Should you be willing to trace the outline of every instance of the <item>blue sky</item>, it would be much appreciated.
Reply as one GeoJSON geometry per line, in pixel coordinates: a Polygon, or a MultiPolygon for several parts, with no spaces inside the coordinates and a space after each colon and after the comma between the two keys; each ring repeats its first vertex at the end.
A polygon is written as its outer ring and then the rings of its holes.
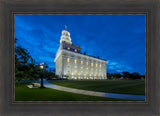
{"type": "Polygon", "coordinates": [[[110,73],[119,73],[124,71],[133,72],[137,72],[141,74],[145,74],[145,15],[139,15],[141,14],[137,15],[15,15],[15,38],[17,38],[20,45],[28,50],[37,63],[43,62],[47,63],[50,68],[54,69],[55,67],[54,58],[60,44],[60,40],[61,32],[66,28],[63,26],[67,25],[67,29],[71,35],[72,43],[81,47],[81,51],[83,52],[85,51],[88,55],[97,56],[108,61],[107,71],[110,73]]]}

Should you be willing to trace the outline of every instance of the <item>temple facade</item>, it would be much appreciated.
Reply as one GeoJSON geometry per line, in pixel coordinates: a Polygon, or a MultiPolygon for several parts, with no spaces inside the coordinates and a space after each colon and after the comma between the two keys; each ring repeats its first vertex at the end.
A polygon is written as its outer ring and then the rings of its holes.
{"type": "Polygon", "coordinates": [[[94,57],[87,55],[84,52],[82,55],[81,50],[81,49],[79,46],[73,45],[71,41],[70,34],[67,30],[66,26],[65,28],[66,29],[62,31],[62,33],[60,41],[60,46],[56,54],[55,60],[54,61],[56,65],[56,75],[57,75],[62,78],[75,79],[107,79],[107,61],[99,58],[100,57],[94,57]]]}

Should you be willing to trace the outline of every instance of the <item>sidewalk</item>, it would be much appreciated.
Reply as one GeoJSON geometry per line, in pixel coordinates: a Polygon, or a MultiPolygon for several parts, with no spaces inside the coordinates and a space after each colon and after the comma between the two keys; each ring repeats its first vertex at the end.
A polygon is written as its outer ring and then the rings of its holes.
{"type": "Polygon", "coordinates": [[[114,98],[121,99],[136,100],[145,100],[145,96],[143,95],[138,95],[124,94],[110,93],[102,92],[98,92],[85,90],[77,89],[66,87],[64,87],[57,85],[49,83],[46,81],[44,81],[44,85],[45,87],[58,90],[68,92],[80,94],[94,96],[103,97],[114,98]]]}

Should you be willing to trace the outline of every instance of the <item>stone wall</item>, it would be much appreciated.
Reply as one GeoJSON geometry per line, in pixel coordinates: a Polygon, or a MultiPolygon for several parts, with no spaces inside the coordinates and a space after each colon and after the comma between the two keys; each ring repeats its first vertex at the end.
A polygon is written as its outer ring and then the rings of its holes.
{"type": "Polygon", "coordinates": [[[105,62],[99,60],[99,61],[91,59],[90,57],[85,58],[78,56],[70,54],[65,53],[62,57],[63,57],[63,74],[66,75],[68,75],[66,76],[70,78],[68,79],[107,79],[106,72],[106,66],[107,66],[105,62]]]}

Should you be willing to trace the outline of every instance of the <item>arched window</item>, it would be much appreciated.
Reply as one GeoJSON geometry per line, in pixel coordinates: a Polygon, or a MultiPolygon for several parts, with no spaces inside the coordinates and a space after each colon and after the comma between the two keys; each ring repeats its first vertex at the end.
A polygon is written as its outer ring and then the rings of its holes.
{"type": "Polygon", "coordinates": [[[68,64],[70,61],[70,59],[68,57],[67,60],[68,64]]]}
{"type": "Polygon", "coordinates": [[[74,74],[77,75],[77,71],[75,71],[74,74]]]}
{"type": "Polygon", "coordinates": [[[94,76],[92,71],[91,76],[93,80],[93,76],[94,76]]]}
{"type": "Polygon", "coordinates": [[[88,62],[86,62],[87,67],[88,66],[88,62]]]}
{"type": "Polygon", "coordinates": [[[83,61],[81,61],[81,65],[83,65],[83,61]]]}
{"type": "Polygon", "coordinates": [[[81,77],[83,75],[83,71],[81,71],[81,77]]]}
{"type": "Polygon", "coordinates": [[[70,75],[70,71],[69,72],[68,70],[67,75],[70,75]]]}
{"type": "Polygon", "coordinates": [[[75,60],[75,64],[77,64],[77,60],[75,60]]]}
{"type": "Polygon", "coordinates": [[[87,71],[86,76],[88,76],[88,72],[87,71]]]}

